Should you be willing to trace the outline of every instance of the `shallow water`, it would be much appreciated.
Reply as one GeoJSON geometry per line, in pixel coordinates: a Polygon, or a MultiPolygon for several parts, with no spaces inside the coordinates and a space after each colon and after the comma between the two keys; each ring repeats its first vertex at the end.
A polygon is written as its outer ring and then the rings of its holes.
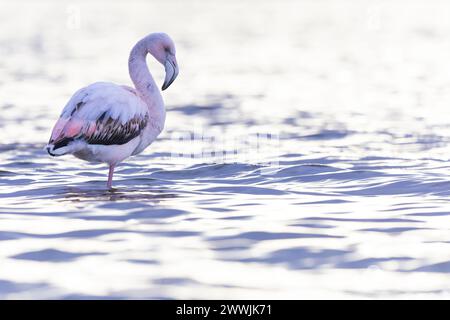
{"type": "MultiPolygon", "coordinates": [[[[49,1],[45,7],[26,1],[14,3],[0,2],[0,133],[0,298],[412,298],[450,298],[450,186],[449,141],[450,65],[448,61],[450,21],[450,5],[444,2],[413,2],[406,6],[401,2],[328,1],[226,2],[127,2],[123,4],[49,1]],[[105,190],[107,169],[104,165],[90,164],[71,157],[50,158],[43,150],[53,124],[70,95],[81,86],[99,80],[129,84],[126,61],[132,44],[147,32],[164,30],[175,39],[181,72],[175,83],[164,94],[168,111],[165,131],[149,149],[117,167],[114,191],[105,190]],[[190,137],[204,136],[204,140],[186,141],[190,137]],[[258,148],[255,134],[263,137],[258,148]]],[[[163,77],[163,68],[148,60],[152,71],[160,83],[163,77]]]]}

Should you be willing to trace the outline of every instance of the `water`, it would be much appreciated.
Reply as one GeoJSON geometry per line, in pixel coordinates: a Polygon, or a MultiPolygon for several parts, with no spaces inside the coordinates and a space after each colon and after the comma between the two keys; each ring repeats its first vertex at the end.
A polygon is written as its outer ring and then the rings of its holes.
{"type": "MultiPolygon", "coordinates": [[[[418,1],[406,4],[402,2],[329,1],[263,1],[123,2],[47,2],[45,6],[26,1],[0,3],[0,111],[0,298],[450,298],[450,221],[449,141],[450,65],[448,61],[450,21],[449,3],[418,1]],[[70,157],[51,158],[42,150],[62,107],[75,90],[96,80],[129,84],[126,62],[130,48],[141,36],[153,31],[166,31],[177,43],[180,76],[164,94],[168,112],[165,131],[149,149],[117,167],[114,191],[105,191],[107,168],[70,157]],[[257,133],[271,135],[257,150],[253,139],[257,133]],[[197,135],[212,138],[191,143],[181,139],[197,135]],[[240,152],[206,156],[209,149],[240,152]],[[193,158],[175,157],[190,152],[193,158]]],[[[150,67],[160,84],[163,78],[163,68],[149,59],[150,67]]]]}

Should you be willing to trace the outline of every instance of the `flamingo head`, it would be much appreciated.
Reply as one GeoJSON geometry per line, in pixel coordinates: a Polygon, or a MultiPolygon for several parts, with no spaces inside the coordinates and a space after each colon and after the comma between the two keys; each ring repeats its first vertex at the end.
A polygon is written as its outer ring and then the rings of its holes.
{"type": "Polygon", "coordinates": [[[167,89],[173,82],[176,78],[179,72],[178,66],[176,58],[176,52],[174,43],[168,35],[164,33],[154,33],[148,36],[148,52],[154,56],[165,68],[166,73],[164,82],[162,86],[162,90],[167,89]]]}

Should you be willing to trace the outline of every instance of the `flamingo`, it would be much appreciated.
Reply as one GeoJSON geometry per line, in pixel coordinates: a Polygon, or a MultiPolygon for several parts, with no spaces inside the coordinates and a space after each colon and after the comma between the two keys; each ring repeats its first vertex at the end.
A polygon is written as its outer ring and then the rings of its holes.
{"type": "Polygon", "coordinates": [[[107,163],[109,167],[107,188],[111,190],[114,171],[116,165],[129,157],[140,153],[154,141],[163,129],[166,117],[164,103],[160,92],[146,64],[146,57],[148,52],[165,67],[165,79],[161,90],[167,89],[178,75],[178,66],[175,54],[175,45],[171,38],[165,33],[152,33],[137,42],[130,52],[128,64],[130,77],[136,88],[107,82],[96,82],[78,90],[70,99],[64,108],[52,131],[50,139],[45,148],[51,156],[59,156],[70,154],[85,161],[107,163]]]}

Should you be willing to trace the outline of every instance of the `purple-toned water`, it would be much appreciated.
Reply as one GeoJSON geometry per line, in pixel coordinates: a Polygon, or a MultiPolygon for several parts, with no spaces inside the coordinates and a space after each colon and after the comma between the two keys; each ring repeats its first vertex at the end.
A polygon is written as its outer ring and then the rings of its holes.
{"type": "MultiPolygon", "coordinates": [[[[0,298],[450,298],[450,166],[448,162],[450,131],[450,6],[447,2],[405,1],[326,1],[197,1],[49,2],[36,4],[32,1],[0,2],[0,298]],[[130,85],[126,63],[131,46],[143,36],[154,31],[166,31],[175,40],[181,75],[164,94],[168,112],[165,131],[149,149],[117,167],[114,191],[105,191],[107,166],[88,164],[70,156],[52,159],[43,150],[53,124],[72,92],[97,80],[130,85]],[[269,137],[256,146],[253,139],[258,134],[269,137]],[[227,152],[207,157],[210,148],[227,152]]],[[[149,59],[150,68],[159,83],[163,81],[163,67],[149,59]]]]}

